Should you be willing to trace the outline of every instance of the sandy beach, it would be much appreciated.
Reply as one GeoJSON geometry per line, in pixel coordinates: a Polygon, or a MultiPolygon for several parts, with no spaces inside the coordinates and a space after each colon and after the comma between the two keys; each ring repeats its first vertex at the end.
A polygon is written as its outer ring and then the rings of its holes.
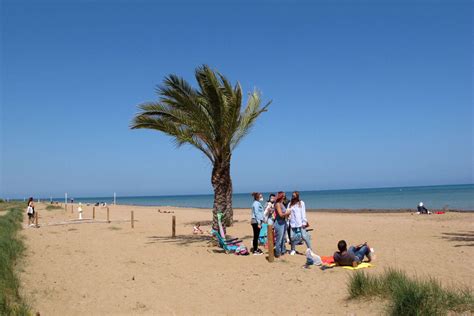
{"type": "MultiPolygon", "coordinates": [[[[267,262],[266,256],[239,256],[223,253],[215,244],[209,235],[192,235],[192,227],[197,222],[201,222],[203,231],[209,231],[210,210],[163,207],[110,206],[110,223],[106,223],[106,208],[96,207],[96,222],[87,221],[82,223],[71,221],[77,218],[77,213],[70,210],[45,210],[46,204],[38,204],[40,229],[26,227],[22,232],[27,246],[20,273],[23,295],[34,311],[44,315],[122,315],[141,314],[196,315],[281,314],[375,315],[384,310],[384,301],[348,301],[346,281],[352,272],[338,267],[323,271],[316,267],[302,269],[305,259],[302,255],[286,255],[272,263],[267,262]],[[177,238],[171,239],[172,214],[177,218],[177,238]],[[129,223],[132,209],[136,220],[134,230],[129,223]]],[[[313,228],[312,235],[315,251],[320,255],[332,255],[339,239],[345,239],[353,245],[367,240],[378,256],[373,268],[365,269],[369,273],[380,273],[393,266],[420,277],[437,277],[445,286],[460,285],[473,286],[474,264],[474,213],[449,213],[442,215],[420,216],[404,213],[376,214],[360,213],[308,212],[308,218],[313,228]]],[[[252,231],[250,224],[249,210],[235,210],[235,225],[227,230],[229,235],[242,238],[246,246],[250,248],[252,231]]],[[[92,206],[84,206],[84,218],[92,218],[92,206]]],[[[306,246],[298,246],[302,253],[306,246]]]]}

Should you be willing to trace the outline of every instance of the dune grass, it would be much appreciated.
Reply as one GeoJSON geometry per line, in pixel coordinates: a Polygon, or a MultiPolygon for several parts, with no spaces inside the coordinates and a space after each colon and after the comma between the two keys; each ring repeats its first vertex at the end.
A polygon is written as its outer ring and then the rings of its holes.
{"type": "Polygon", "coordinates": [[[443,288],[439,282],[434,277],[427,280],[423,280],[416,278],[410,278],[402,271],[393,269],[389,269],[379,276],[373,276],[364,272],[358,271],[350,277],[348,284],[349,299],[361,298],[378,297],[389,300],[389,305],[387,311],[388,315],[445,315],[449,312],[456,312],[458,313],[474,311],[474,300],[471,290],[467,288],[455,289],[449,289],[443,288]]]}
{"type": "Polygon", "coordinates": [[[45,209],[49,211],[51,210],[64,209],[64,208],[58,205],[54,205],[50,204],[48,205],[47,205],[45,209]]]}
{"type": "Polygon", "coordinates": [[[15,272],[15,267],[25,248],[22,240],[17,233],[21,227],[22,219],[23,204],[16,202],[11,202],[7,203],[1,203],[0,210],[9,212],[5,215],[0,217],[0,315],[29,315],[29,308],[25,302],[21,298],[19,291],[20,282],[15,272]]]}

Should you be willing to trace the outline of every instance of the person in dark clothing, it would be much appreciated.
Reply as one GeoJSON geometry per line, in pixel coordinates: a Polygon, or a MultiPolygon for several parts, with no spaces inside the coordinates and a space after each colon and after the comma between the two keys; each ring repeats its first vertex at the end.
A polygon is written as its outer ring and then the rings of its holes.
{"type": "Polygon", "coordinates": [[[342,266],[352,266],[356,267],[360,263],[361,263],[365,256],[367,257],[369,262],[373,260],[373,254],[370,247],[368,246],[366,242],[356,247],[352,246],[347,249],[347,244],[345,240],[340,240],[338,243],[338,250],[340,251],[335,252],[333,257],[336,264],[342,266]]]}
{"type": "Polygon", "coordinates": [[[417,208],[418,215],[419,214],[431,214],[431,212],[427,210],[427,208],[422,204],[424,203],[420,202],[417,208]]]}

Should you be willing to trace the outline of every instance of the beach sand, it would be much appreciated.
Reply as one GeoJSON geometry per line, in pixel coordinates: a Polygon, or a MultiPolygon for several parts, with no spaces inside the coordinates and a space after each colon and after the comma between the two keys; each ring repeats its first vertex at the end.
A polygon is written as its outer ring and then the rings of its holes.
{"type": "MultiPolygon", "coordinates": [[[[46,315],[101,315],[164,314],[174,315],[207,314],[283,314],[374,315],[382,313],[385,305],[383,301],[347,301],[347,280],[352,271],[336,268],[323,271],[316,267],[302,269],[306,257],[286,255],[272,263],[268,263],[265,256],[238,256],[224,253],[213,243],[208,235],[192,235],[193,224],[200,221],[204,231],[209,230],[210,210],[163,207],[109,206],[111,223],[105,223],[106,208],[96,207],[96,219],[103,222],[73,224],[70,220],[77,217],[77,213],[71,214],[70,210],[45,210],[45,203],[36,206],[39,213],[40,228],[26,228],[22,231],[27,247],[20,274],[23,294],[33,311],[46,315]],[[170,238],[172,215],[177,217],[177,238],[170,238]],[[130,210],[134,210],[135,228],[130,227],[130,210]],[[175,212],[171,214],[159,213],[157,209],[175,212]]],[[[376,253],[375,267],[364,270],[370,273],[380,273],[389,267],[398,268],[418,277],[436,277],[446,286],[473,286],[474,264],[474,213],[449,213],[442,215],[420,216],[406,213],[386,214],[345,214],[310,212],[308,218],[313,229],[312,235],[315,252],[321,255],[332,255],[340,238],[356,245],[367,240],[376,253]]],[[[252,234],[248,210],[235,210],[235,225],[227,230],[229,235],[243,238],[245,245],[250,249],[252,234]]],[[[84,217],[92,218],[92,206],[84,206],[84,217]]],[[[297,246],[302,253],[306,246],[297,246]]]]}

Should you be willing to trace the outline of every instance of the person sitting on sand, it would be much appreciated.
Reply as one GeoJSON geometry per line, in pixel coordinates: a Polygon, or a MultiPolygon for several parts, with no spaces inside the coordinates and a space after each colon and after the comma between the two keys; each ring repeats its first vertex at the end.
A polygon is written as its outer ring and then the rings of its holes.
{"type": "Polygon", "coordinates": [[[251,220],[251,224],[253,231],[253,246],[252,250],[254,255],[260,255],[264,253],[258,248],[258,241],[264,217],[263,213],[264,213],[263,207],[261,203],[263,199],[262,193],[257,192],[252,193],[254,200],[252,205],[251,220]]]}
{"type": "Polygon", "coordinates": [[[200,223],[198,222],[193,228],[193,234],[203,234],[203,232],[200,227],[200,223]]]}
{"type": "Polygon", "coordinates": [[[368,262],[372,261],[373,257],[373,253],[369,247],[366,242],[356,247],[352,246],[347,249],[347,244],[345,240],[340,240],[337,245],[339,251],[335,252],[333,258],[336,265],[343,266],[351,266],[355,267],[362,262],[366,255],[368,259],[368,262]]]}
{"type": "Polygon", "coordinates": [[[431,214],[431,212],[427,210],[427,209],[423,204],[423,202],[420,202],[417,208],[417,214],[431,214]]]}

